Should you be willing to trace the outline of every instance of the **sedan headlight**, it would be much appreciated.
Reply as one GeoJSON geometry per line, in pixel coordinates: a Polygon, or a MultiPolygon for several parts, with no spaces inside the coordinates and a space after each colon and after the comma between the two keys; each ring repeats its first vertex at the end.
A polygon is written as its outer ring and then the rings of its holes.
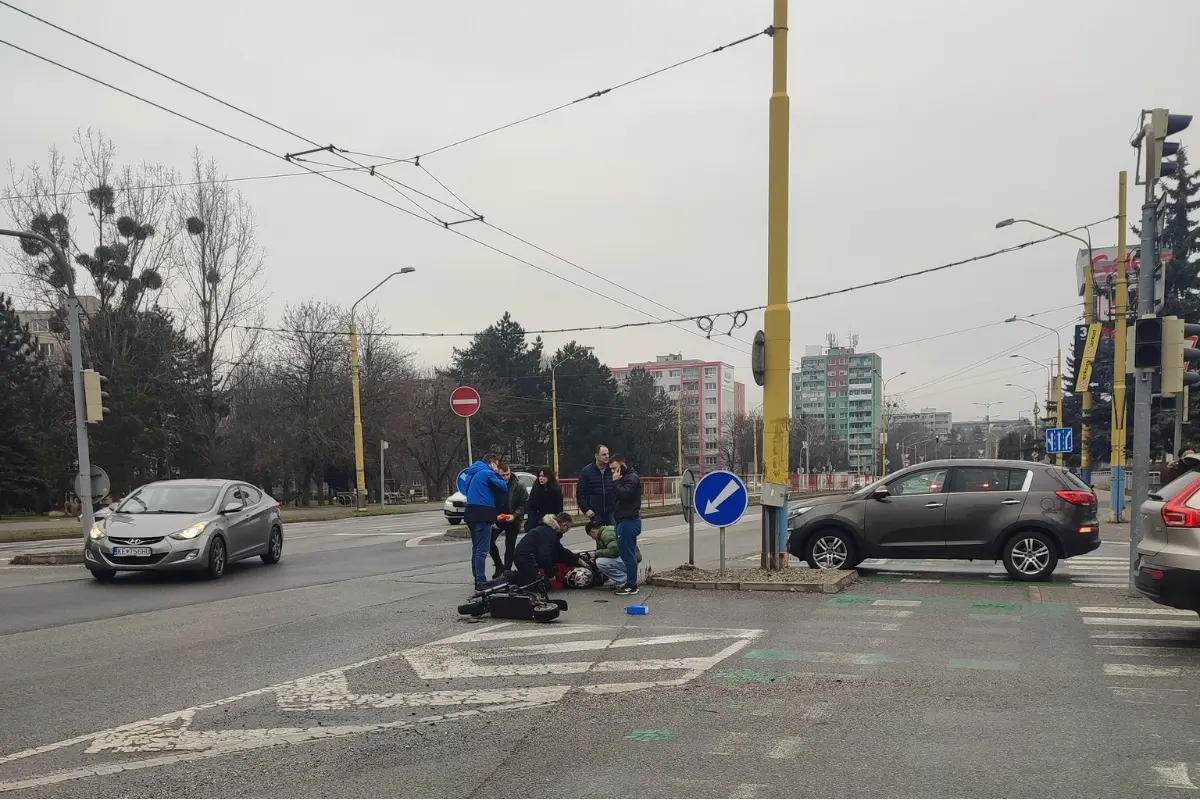
{"type": "Polygon", "coordinates": [[[812,510],[812,506],[798,506],[790,509],[788,513],[788,518],[790,519],[806,513],[812,510]]]}
{"type": "Polygon", "coordinates": [[[188,540],[196,538],[206,530],[208,523],[203,522],[194,524],[176,533],[170,534],[170,538],[181,540],[188,540]]]}
{"type": "Polygon", "coordinates": [[[98,526],[94,525],[89,532],[89,538],[92,540],[99,540],[105,538],[106,535],[102,529],[98,526]]]}

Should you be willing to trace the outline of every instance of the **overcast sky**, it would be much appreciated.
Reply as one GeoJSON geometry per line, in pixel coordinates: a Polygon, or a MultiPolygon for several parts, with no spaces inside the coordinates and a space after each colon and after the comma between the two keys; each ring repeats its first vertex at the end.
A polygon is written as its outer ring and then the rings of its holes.
{"type": "MultiPolygon", "coordinates": [[[[1003,217],[1029,217],[1062,228],[1115,215],[1118,170],[1135,168],[1128,140],[1143,106],[1200,114],[1200,73],[1188,31],[1200,31],[1200,3],[1193,0],[1012,0],[847,0],[792,3],[789,84],[792,105],[790,298],[912,272],[1040,237],[1032,226],[993,229],[1003,217]],[[1164,32],[1150,47],[1134,38],[1147,29],[1164,32]]],[[[677,315],[628,293],[633,290],[686,316],[765,303],[767,128],[771,42],[761,37],[737,48],[423,160],[428,169],[490,222],[603,277],[598,279],[475,222],[454,228],[646,312],[630,310],[313,175],[240,183],[259,218],[259,237],[268,254],[268,320],[276,323],[284,306],[313,297],[348,305],[386,273],[409,264],[418,268],[373,296],[394,331],[476,331],[508,311],[529,329],[636,322],[677,315]]],[[[16,4],[322,144],[400,159],[610,86],[762,29],[772,21],[769,0],[609,0],[603,3],[519,0],[462,2],[258,0],[140,1],[16,0],[16,4]]],[[[792,358],[831,333],[881,354],[890,389],[910,406],[949,409],[959,418],[982,416],[983,401],[1005,418],[1029,409],[1031,397],[1008,382],[1043,390],[1046,371],[1004,352],[1043,332],[1005,317],[1061,309],[1035,318],[1069,336],[1079,301],[1073,288],[1075,242],[1061,240],[975,264],[792,307],[792,358]],[[985,329],[905,344],[990,323],[985,329]]],[[[96,128],[114,139],[124,162],[160,162],[184,171],[197,145],[231,177],[290,171],[288,164],[0,45],[0,160],[41,161],[52,143],[69,151],[76,128],[96,128]]],[[[309,146],[0,6],[0,36],[281,154],[309,146]]],[[[551,348],[576,337],[612,366],[671,352],[734,364],[752,407],[762,398],[749,373],[749,341],[763,319],[753,312],[737,341],[665,326],[545,337],[551,348]]],[[[444,363],[460,339],[412,340],[421,362],[444,363]]],[[[399,163],[384,171],[440,198],[451,199],[417,168],[399,163]]],[[[344,172],[340,178],[391,202],[407,203],[376,177],[344,172]]],[[[1055,338],[1048,333],[1017,351],[1041,361],[1054,357],[1055,338]]],[[[1095,245],[1115,242],[1115,221],[1093,228],[1095,245]]],[[[1130,189],[1130,211],[1137,214],[1141,189],[1130,189]]],[[[1182,140],[1200,142],[1200,122],[1182,140]]],[[[421,201],[444,219],[455,213],[421,201]]]]}

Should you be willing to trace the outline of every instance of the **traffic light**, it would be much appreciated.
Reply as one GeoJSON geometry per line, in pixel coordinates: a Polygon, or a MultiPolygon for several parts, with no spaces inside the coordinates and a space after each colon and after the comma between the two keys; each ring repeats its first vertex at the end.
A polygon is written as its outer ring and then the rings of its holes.
{"type": "Polygon", "coordinates": [[[1192,115],[1182,114],[1170,114],[1168,110],[1159,108],[1151,112],[1148,162],[1147,182],[1156,182],[1159,177],[1175,175],[1179,166],[1173,161],[1163,161],[1178,154],[1180,147],[1178,142],[1165,142],[1166,137],[1179,133],[1188,127],[1192,120],[1192,115]]]}
{"type": "Polygon", "coordinates": [[[1163,397],[1172,397],[1183,392],[1184,387],[1200,383],[1200,372],[1190,371],[1186,368],[1192,364],[1200,365],[1200,351],[1192,347],[1191,337],[1200,336],[1200,325],[1186,322],[1174,316],[1162,317],[1162,372],[1161,393],[1163,397]]]}
{"type": "Polygon", "coordinates": [[[85,417],[87,423],[97,423],[103,421],[104,413],[110,413],[109,409],[104,406],[104,401],[109,398],[109,393],[102,388],[109,382],[107,378],[96,371],[91,369],[86,369],[82,371],[85,403],[85,417]]]}
{"type": "Polygon", "coordinates": [[[1163,366],[1163,338],[1162,319],[1158,317],[1145,317],[1135,320],[1132,342],[1133,348],[1133,369],[1157,369],[1163,366]]]}

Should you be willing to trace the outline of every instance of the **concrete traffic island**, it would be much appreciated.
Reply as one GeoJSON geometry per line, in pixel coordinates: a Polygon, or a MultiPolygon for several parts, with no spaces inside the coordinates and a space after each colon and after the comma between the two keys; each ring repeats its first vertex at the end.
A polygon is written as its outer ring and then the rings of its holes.
{"type": "Polygon", "coordinates": [[[726,570],[722,573],[713,569],[702,569],[689,565],[682,565],[677,568],[650,576],[646,582],[651,585],[676,588],[716,590],[770,591],[838,593],[857,581],[858,573],[854,570],[816,570],[808,568],[788,568],[777,571],[764,570],[760,568],[734,568],[726,570]]]}
{"type": "Polygon", "coordinates": [[[84,563],[83,554],[81,549],[47,552],[14,554],[10,560],[11,565],[71,565],[84,563]]]}

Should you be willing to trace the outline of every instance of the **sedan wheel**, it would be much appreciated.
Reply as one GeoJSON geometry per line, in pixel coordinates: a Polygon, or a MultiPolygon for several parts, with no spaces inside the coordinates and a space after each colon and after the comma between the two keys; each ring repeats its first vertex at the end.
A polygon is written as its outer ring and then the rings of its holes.
{"type": "Polygon", "coordinates": [[[824,531],[818,533],[808,540],[805,550],[805,558],[811,568],[816,569],[850,569],[856,562],[854,544],[844,533],[837,531],[824,531]]]}
{"type": "Polygon", "coordinates": [[[1044,533],[1030,531],[1019,533],[1007,542],[1003,554],[1003,562],[1007,572],[1015,579],[1025,581],[1047,580],[1057,565],[1058,558],[1054,545],[1044,533]]]}
{"type": "Polygon", "coordinates": [[[217,535],[212,541],[209,548],[209,557],[208,561],[207,574],[210,579],[218,579],[222,577],[225,571],[227,560],[227,553],[224,539],[217,535]]]}
{"type": "Polygon", "coordinates": [[[267,552],[261,555],[261,560],[266,564],[277,564],[281,558],[283,542],[282,531],[278,528],[272,528],[267,552]]]}

